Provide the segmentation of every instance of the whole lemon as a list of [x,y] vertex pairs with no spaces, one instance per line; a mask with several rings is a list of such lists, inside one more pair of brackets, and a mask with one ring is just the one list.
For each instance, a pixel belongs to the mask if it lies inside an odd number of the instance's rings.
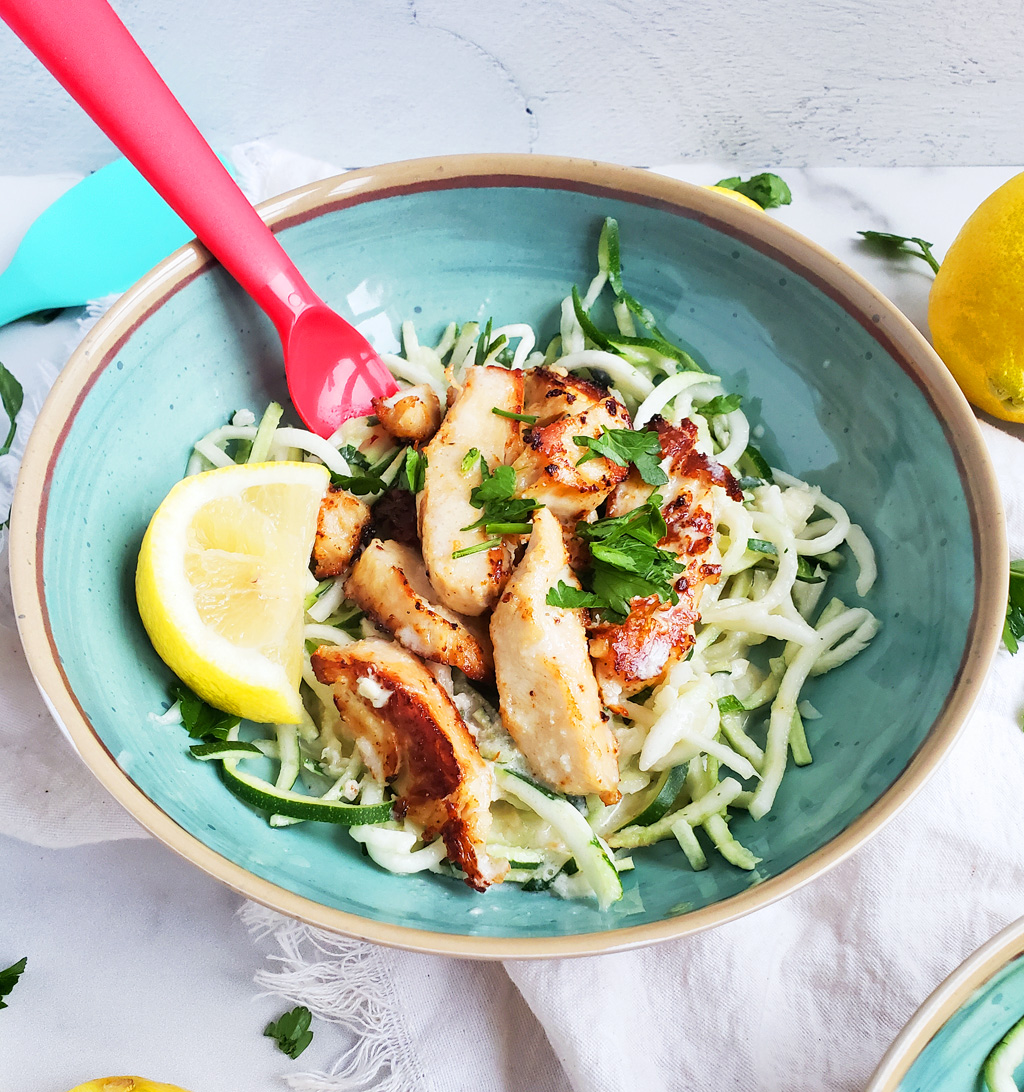
[[742,204],[744,204],[759,211],[763,211],[759,204],[744,194],[726,187],[715,185],[710,185],[705,187],[716,192],[724,195]]
[[971,403],[994,416],[1009,421],[1024,422],[1024,174],[1018,174],[988,197],[965,223],[942,262],[930,292],[928,316],[934,347]]
[[135,1076],[120,1076],[116,1077],[98,1078],[77,1086],[70,1092],[186,1092],[177,1086],[154,1082]]

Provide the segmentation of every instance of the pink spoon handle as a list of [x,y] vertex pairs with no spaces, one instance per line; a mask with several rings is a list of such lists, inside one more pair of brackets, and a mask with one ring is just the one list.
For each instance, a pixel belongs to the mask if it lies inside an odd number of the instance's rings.
[[321,302],[259,217],[106,0],[0,0],[0,16],[65,88],[269,316],[283,339],[300,312]]

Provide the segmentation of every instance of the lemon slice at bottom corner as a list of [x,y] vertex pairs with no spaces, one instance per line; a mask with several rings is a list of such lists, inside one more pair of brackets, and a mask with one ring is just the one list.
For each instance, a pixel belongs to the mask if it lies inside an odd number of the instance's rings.
[[141,547],[136,576],[136,594],[141,617],[155,649],[168,666],[205,701],[232,714],[258,722],[297,723],[303,718],[298,688],[301,674],[303,602],[320,503],[329,481],[329,472],[319,464],[278,462],[224,467],[189,477],[175,485],[152,518]]
[[187,1092],[183,1089],[164,1083],[155,1082],[136,1076],[116,1076],[91,1080],[77,1086],[69,1092]]

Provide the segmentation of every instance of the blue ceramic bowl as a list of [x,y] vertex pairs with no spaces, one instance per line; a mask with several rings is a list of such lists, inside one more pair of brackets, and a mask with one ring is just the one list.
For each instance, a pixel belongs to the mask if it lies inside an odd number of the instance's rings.
[[[878,553],[881,577],[866,603],[883,624],[867,653],[813,683],[808,696],[826,715],[809,727],[815,763],[787,775],[772,814],[759,824],[740,816],[733,829],[764,862],[750,875],[715,857],[707,872],[693,873],[672,843],[639,852],[622,901],[609,911],[508,886],[480,895],[430,875],[403,878],[380,871],[338,830],[312,824],[276,831],[223,790],[212,767],[189,760],[181,729],[150,722],[166,699],[170,675],[150,647],[135,609],[132,572],[148,517],[182,473],[192,441],[244,406],[259,412],[270,399],[286,400],[279,344],[268,321],[197,245],[180,250],[127,293],[95,329],[63,372],[33,434],[17,496],[12,531],[12,576],[30,664],[54,709],[97,776],[140,821],[182,854],[249,897],[326,928],[412,948],[478,956],[557,955],[617,949],[708,927],[775,900],[842,859],[906,802],[949,747],[970,707],[998,638],[1005,594],[1005,549],[997,490],[973,416],[945,369],[906,319],[856,275],[799,235],[724,196],[645,172],[560,158],[489,156],[421,161],[354,173],[284,195],[262,211],[315,289],[384,349],[395,349],[399,322],[410,318],[428,340],[450,320],[531,321],[545,337],[557,330],[557,302],[593,274],[599,227],[607,214],[620,220],[626,284],[693,355],[742,394],[768,460],[825,487],[867,529]],[[844,574],[837,594],[852,595],[852,573]]]
[[[1013,1025],[1024,1016],[1024,918],[1014,922],[972,955],[932,993],[899,1035],[874,1074],[866,1092],[982,1092],[981,1070],[989,1053]],[[1018,1087],[1024,1082],[1024,1064],[1014,1073]]]

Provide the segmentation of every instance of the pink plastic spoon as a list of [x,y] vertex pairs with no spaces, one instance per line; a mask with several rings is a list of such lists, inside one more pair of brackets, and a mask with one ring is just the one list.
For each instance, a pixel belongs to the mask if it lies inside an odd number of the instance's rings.
[[325,437],[350,417],[372,413],[371,399],[397,391],[394,379],[366,339],[315,294],[217,158],[106,0],[0,0],[0,16],[134,165],[272,320],[282,341],[289,392],[299,415],[310,429]]

